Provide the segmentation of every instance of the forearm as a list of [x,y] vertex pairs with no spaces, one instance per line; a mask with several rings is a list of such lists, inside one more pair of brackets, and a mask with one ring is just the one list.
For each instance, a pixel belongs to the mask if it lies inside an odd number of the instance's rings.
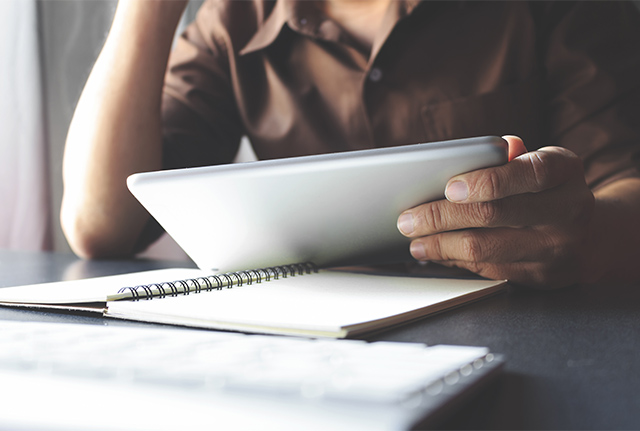
[[161,168],[161,118],[160,109],[163,80],[173,35],[185,3],[178,1],[120,1],[106,43],[92,71],[78,103],[67,138],[63,165],[64,191],[61,218],[64,231],[73,250],[83,257],[99,257],[129,254],[132,250],[149,216],[126,189],[126,177],[135,172],[154,170]]
[[591,280],[586,281],[596,281],[600,279],[610,279],[630,281],[640,281],[640,178],[626,178],[609,184],[595,192],[596,201],[593,224],[592,262],[590,262],[591,268],[596,268],[598,272],[590,274]]

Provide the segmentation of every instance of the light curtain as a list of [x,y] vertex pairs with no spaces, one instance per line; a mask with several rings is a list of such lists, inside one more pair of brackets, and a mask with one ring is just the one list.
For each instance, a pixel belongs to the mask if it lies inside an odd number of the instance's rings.
[[40,62],[38,32],[37,6],[35,0],[2,0],[0,4],[0,248],[39,250],[51,248],[50,203],[50,194],[48,180],[46,135]]

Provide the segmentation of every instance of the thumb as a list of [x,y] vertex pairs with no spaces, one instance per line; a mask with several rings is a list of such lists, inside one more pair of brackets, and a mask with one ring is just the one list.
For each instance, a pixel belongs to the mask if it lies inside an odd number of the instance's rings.
[[509,161],[510,161],[519,156],[527,152],[527,150],[521,138],[511,135],[506,135],[501,137],[508,142],[508,157]]

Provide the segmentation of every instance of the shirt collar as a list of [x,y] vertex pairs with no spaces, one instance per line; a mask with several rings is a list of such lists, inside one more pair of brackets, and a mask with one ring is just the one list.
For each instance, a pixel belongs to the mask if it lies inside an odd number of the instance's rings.
[[265,48],[271,44],[277,37],[288,18],[288,11],[284,0],[278,0],[270,14],[261,26],[245,46],[239,53],[242,55],[256,51]]
[[421,0],[391,0],[391,4],[385,15],[378,31],[373,41],[371,51],[369,58],[369,66],[372,63],[382,46],[389,36],[393,29],[399,21],[410,15],[421,2]]
[[[340,32],[336,25],[326,19],[318,13],[314,2],[306,0],[277,0],[273,9],[263,24],[239,53],[243,55],[266,48],[275,41],[285,24],[295,31],[314,37],[318,37],[330,40],[337,40],[341,37]],[[410,14],[422,0],[392,0],[390,7],[382,23],[380,31],[374,41],[372,48],[371,59],[375,56],[397,22]]]

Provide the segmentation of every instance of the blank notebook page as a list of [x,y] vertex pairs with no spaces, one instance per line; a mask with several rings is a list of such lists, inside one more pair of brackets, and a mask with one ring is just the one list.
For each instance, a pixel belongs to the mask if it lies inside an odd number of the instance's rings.
[[325,271],[316,274],[284,278],[227,289],[208,291],[190,295],[142,301],[120,301],[109,304],[108,314],[117,317],[135,316],[135,319],[156,321],[197,326],[212,327],[211,322],[223,322],[254,326],[335,332],[349,326],[378,320],[435,306],[445,308],[455,305],[452,301],[466,302],[474,295],[501,284],[493,280],[424,278],[372,275]]

